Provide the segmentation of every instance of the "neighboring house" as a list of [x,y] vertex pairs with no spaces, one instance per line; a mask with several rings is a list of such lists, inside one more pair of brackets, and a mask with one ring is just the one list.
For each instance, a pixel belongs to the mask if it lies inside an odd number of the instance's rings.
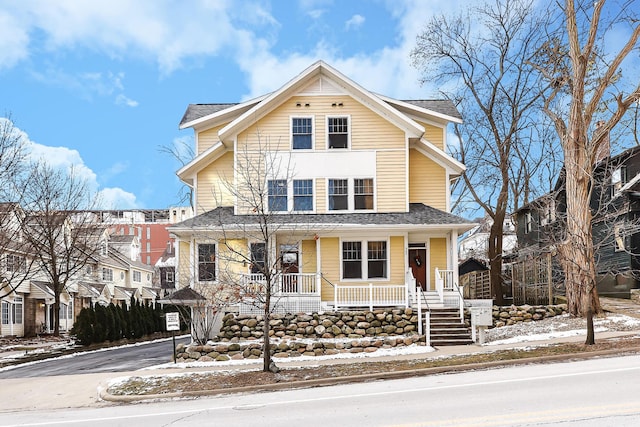
[[[633,147],[616,156],[601,158],[594,167],[594,183],[591,194],[592,225],[595,253],[598,292],[602,295],[629,297],[629,289],[640,288],[640,251],[640,147]],[[549,193],[521,208],[514,215],[517,223],[518,253],[520,258],[531,258],[548,253],[556,255],[566,219],[566,197],[563,170],[553,192]],[[560,268],[557,260],[554,264],[554,277],[560,277]]]
[[[177,288],[191,287],[202,295],[236,281],[261,281],[256,266],[265,265],[264,252],[278,253],[278,300],[288,310],[312,311],[340,306],[369,306],[371,300],[346,294],[351,289],[397,292],[391,299],[373,301],[373,305],[405,304],[417,286],[435,293],[437,281],[449,290],[457,283],[457,237],[475,225],[450,213],[450,185],[466,168],[447,153],[447,124],[461,122],[461,117],[449,100],[397,100],[372,93],[320,60],[273,93],[239,104],[195,104],[188,107],[179,127],[194,129],[196,157],[177,172],[179,178],[193,189],[195,218],[170,226],[170,232],[176,236]],[[259,221],[258,205],[264,206],[274,231],[267,243],[254,238]],[[230,248],[251,258],[234,261]],[[256,183],[263,190],[247,189],[247,179]]]
[[167,243],[167,247],[161,258],[156,262],[155,267],[156,276],[160,284],[161,293],[163,297],[175,291],[176,290],[175,271],[175,247],[172,241]]
[[[82,223],[88,233],[95,235],[96,242],[101,242],[101,253],[95,255],[82,271],[77,272],[68,282],[66,288],[61,292],[59,311],[54,313],[54,293],[47,275],[40,268],[32,251],[22,237],[22,231],[36,223],[32,220],[38,213],[26,213],[17,203],[0,203],[0,237],[2,252],[0,259],[0,272],[2,280],[0,290],[0,336],[32,336],[53,331],[55,316],[59,318],[61,332],[70,330],[80,309],[91,304],[130,303],[131,295],[144,302],[154,302],[159,296],[159,290],[153,287],[153,267],[140,261],[141,246],[137,236],[109,235],[107,227],[97,222],[95,227]],[[72,215],[60,222],[60,226],[70,231],[75,226]]]
[[[478,225],[460,236],[459,241],[459,257],[462,261],[471,258],[476,258],[481,260],[488,261],[488,247],[490,231],[494,221],[486,215],[482,220],[478,221]],[[515,233],[515,228],[512,222],[511,218],[506,218],[503,224],[503,257],[514,251],[517,245],[517,237]]]

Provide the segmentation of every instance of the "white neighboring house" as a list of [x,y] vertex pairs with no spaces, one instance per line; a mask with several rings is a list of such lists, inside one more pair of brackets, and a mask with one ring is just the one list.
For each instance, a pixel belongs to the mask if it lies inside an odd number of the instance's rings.
[[[470,258],[487,261],[488,259],[488,250],[490,229],[493,224],[493,220],[487,216],[480,220],[475,220],[480,224],[460,236],[458,241],[459,251],[459,258],[461,262]],[[503,229],[503,256],[512,253],[515,249],[517,245],[517,238],[514,225],[509,217],[504,220]]]

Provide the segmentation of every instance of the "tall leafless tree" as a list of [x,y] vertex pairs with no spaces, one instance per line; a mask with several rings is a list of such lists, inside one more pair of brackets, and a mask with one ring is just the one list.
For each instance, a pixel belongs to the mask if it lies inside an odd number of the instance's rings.
[[464,125],[455,126],[455,131],[460,142],[455,155],[469,167],[463,176],[465,190],[492,220],[488,248],[491,276],[492,295],[498,304],[503,304],[502,276],[503,226],[509,210],[527,201],[532,187],[530,181],[542,163],[547,150],[542,146],[553,141],[541,140],[544,134],[539,128],[541,99],[545,86],[533,67],[528,64],[529,59],[543,41],[541,28],[544,22],[531,1],[523,0],[493,1],[452,17],[438,16],[431,19],[417,39],[417,44],[411,54],[415,66],[424,72],[423,82],[441,83],[444,94],[457,102],[465,121]]
[[[596,287],[596,273],[590,204],[594,166],[602,156],[603,146],[610,132],[620,121],[629,109],[640,97],[640,85],[637,78],[625,80],[623,62],[640,47],[638,40],[640,36],[640,14],[637,1],[583,1],[567,0],[563,3],[557,31],[550,33],[549,40],[537,60],[541,70],[554,89],[545,100],[545,112],[552,119],[563,148],[566,177],[566,224],[564,238],[559,246],[570,314],[587,316],[589,328],[587,343],[593,344],[592,314],[601,310]],[[617,38],[617,43],[605,43],[606,37],[614,33]]]
[[33,165],[26,182],[23,203],[27,212],[21,231],[27,248],[35,259],[36,268],[43,279],[49,283],[54,294],[54,335],[59,335],[59,318],[60,296],[69,286],[77,273],[83,271],[88,264],[92,263],[99,252],[103,228],[95,222],[93,216],[82,210],[95,210],[97,199],[87,187],[87,182],[72,171],[53,168],[42,161]]

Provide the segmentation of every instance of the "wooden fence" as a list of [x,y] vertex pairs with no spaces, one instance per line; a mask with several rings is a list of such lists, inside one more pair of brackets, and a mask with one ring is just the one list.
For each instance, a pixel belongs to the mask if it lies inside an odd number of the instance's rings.
[[527,304],[536,305],[553,304],[553,269],[551,252],[539,256],[517,261],[510,264],[512,285],[514,304],[518,305]]
[[464,299],[491,299],[490,274],[490,270],[485,270],[483,271],[473,271],[460,276],[460,282],[463,287]]

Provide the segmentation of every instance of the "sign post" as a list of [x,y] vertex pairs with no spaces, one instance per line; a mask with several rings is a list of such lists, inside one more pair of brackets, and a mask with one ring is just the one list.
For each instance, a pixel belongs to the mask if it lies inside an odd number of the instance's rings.
[[175,338],[175,332],[180,330],[179,312],[169,312],[165,314],[166,324],[166,330],[172,332],[173,350],[173,355],[174,363],[177,363],[176,347]]

